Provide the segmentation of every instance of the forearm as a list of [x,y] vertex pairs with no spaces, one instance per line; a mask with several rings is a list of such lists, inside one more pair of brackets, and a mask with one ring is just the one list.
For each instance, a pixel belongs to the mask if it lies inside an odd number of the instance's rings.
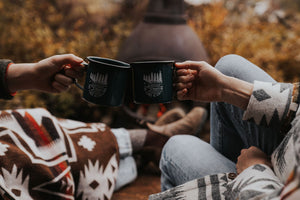
[[224,86],[222,90],[222,101],[236,106],[244,110],[247,108],[253,89],[253,84],[241,80],[233,77],[226,77],[225,80]]
[[23,64],[11,64],[7,70],[6,76],[7,86],[9,91],[11,92],[15,92],[21,90],[30,89],[34,86],[30,85],[35,81],[32,79],[36,78],[33,76],[34,72],[34,63],[25,63]]

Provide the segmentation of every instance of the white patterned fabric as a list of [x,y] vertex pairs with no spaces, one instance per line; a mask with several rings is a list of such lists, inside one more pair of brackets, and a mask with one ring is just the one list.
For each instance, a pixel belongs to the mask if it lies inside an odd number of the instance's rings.
[[274,83],[255,81],[254,84],[254,88],[246,112],[244,113],[243,120],[254,120],[255,123],[259,125],[265,125],[269,126],[273,120],[281,121],[286,114],[289,110],[291,102],[293,85],[292,84],[278,83]]
[[226,186],[230,180],[230,173],[224,173],[222,174],[218,174],[210,176],[207,176],[200,179],[196,179],[163,192],[156,194],[150,195],[149,200],[163,199],[164,200],[171,200],[175,199],[182,200],[187,199],[191,200],[206,199],[225,199],[225,195],[224,194],[227,190]]
[[[253,91],[247,108],[242,119],[252,121],[261,126],[273,126],[278,127],[284,137],[282,141],[272,154],[272,159],[273,169],[265,165],[255,165],[248,168],[232,180],[228,178],[228,174],[224,174],[212,175],[191,181],[160,193],[154,194],[149,196],[149,200],[175,199],[178,200],[196,200],[200,199],[207,200],[224,199],[229,200],[233,199],[246,200],[275,200],[279,199],[296,200],[300,200],[300,115],[299,102],[300,98],[299,91],[299,84],[271,83],[267,83],[255,81]],[[207,181],[212,179],[216,177],[214,182]]]
[[118,173],[119,161],[118,147],[116,139],[110,130],[105,124],[99,123],[89,124],[71,120],[67,120],[57,119],[44,109],[21,109],[17,110],[0,111],[0,194],[5,199],[16,199],[20,200],[41,199],[45,200],[50,199],[64,200],[79,199],[99,199],[101,200],[110,199],[113,193]]

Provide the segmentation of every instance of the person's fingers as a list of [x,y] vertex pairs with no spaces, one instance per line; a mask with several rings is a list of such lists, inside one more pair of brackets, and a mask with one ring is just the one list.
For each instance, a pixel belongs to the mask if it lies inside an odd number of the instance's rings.
[[52,84],[53,89],[54,87],[54,92],[62,92],[67,90],[67,88],[68,90],[70,86],[67,86],[60,83],[56,81],[55,80]]
[[186,83],[179,83],[175,84],[176,89],[178,90],[182,90],[186,88],[187,89],[193,88],[192,87],[192,83],[190,82]]
[[241,152],[241,154],[245,154],[247,150],[248,149],[242,149]]
[[79,64],[75,64],[71,65],[71,64],[64,65],[65,70],[66,69],[71,68],[76,71],[80,72],[84,72],[86,70],[86,66],[81,63]]
[[180,82],[185,83],[193,81],[195,78],[194,76],[189,74],[190,75],[182,76],[178,76],[177,78],[177,82]]
[[178,68],[187,69],[200,70],[202,66],[203,67],[206,63],[203,61],[186,61],[184,62],[179,62],[175,63],[175,66]]
[[78,71],[68,67],[69,68],[65,68],[64,73],[65,75],[69,77],[78,79],[80,78],[84,75],[83,71]]
[[197,74],[197,70],[187,69],[180,69],[176,70],[177,77],[178,76],[193,75]]
[[74,80],[73,82],[73,79],[62,74],[56,74],[54,78],[55,81],[63,85],[68,87],[69,85],[73,84]]
[[249,150],[260,152],[262,152],[260,148],[259,150],[259,148],[255,146],[251,146],[250,148],[249,146]]
[[57,55],[50,57],[51,60],[55,65],[60,66],[66,65],[69,64],[72,66],[79,66],[83,61],[83,59],[79,57],[72,54],[65,54],[61,55]]

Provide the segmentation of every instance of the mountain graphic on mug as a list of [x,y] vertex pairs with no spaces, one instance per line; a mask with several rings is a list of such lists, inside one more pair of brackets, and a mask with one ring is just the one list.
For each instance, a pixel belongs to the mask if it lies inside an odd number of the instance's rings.
[[108,74],[94,73],[92,72],[90,75],[90,83],[88,89],[91,96],[96,97],[100,97],[104,95],[107,90],[108,82]]
[[157,73],[151,72],[150,74],[146,74],[143,76],[144,84],[144,91],[147,96],[152,97],[156,97],[160,95],[163,91],[163,85],[162,72],[160,71]]

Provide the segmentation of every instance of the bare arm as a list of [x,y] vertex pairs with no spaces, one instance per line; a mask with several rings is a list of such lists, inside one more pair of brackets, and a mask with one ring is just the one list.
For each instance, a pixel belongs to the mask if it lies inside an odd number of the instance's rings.
[[[66,54],[64,55],[58,55],[47,58],[37,63],[11,64],[8,69],[6,77],[7,83],[8,88],[10,92],[15,92],[19,90],[33,89],[48,92],[60,92],[66,90],[73,82],[72,78],[78,78],[82,73],[83,68],[81,64],[83,60],[80,58],[71,54]],[[63,69],[64,73],[61,73]]]
[[177,81],[176,85],[177,91],[177,96],[179,100],[190,100],[210,102],[213,101],[219,101],[226,102],[239,107],[245,110],[247,107],[253,88],[253,84],[231,77],[225,75],[220,72],[207,63],[205,62],[201,62],[188,61],[181,63],[176,63],[177,71]]
[[228,83],[224,88],[223,90],[222,101],[229,103],[238,107],[244,110],[246,109],[249,102],[249,100],[251,96],[253,88],[253,84],[247,82],[231,77],[225,77],[228,79]]

